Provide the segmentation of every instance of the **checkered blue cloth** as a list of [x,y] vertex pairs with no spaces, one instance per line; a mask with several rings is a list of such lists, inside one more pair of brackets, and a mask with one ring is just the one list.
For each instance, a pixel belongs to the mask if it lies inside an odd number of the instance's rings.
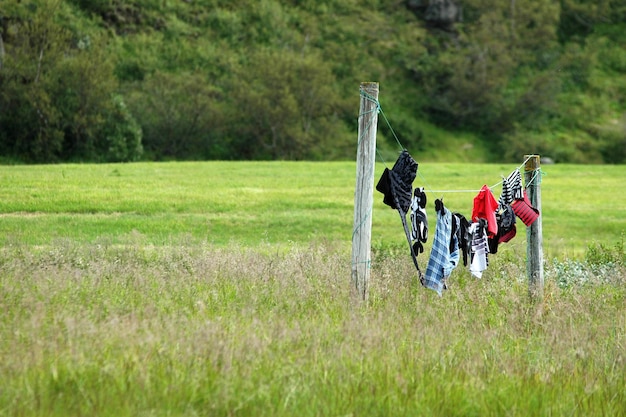
[[[434,290],[441,296],[442,292],[445,287],[445,281],[459,262],[458,240],[456,236],[452,236],[452,214],[445,206],[443,209],[444,214],[438,213],[437,216],[436,228],[432,247],[423,285],[428,288]],[[450,244],[451,238],[453,251],[450,253]]]

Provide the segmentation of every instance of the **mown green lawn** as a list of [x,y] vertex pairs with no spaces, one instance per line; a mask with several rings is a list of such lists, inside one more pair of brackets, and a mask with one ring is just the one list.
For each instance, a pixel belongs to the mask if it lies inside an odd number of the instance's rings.
[[[350,162],[175,162],[123,164],[84,165],[0,166],[0,243],[50,244],[56,239],[69,239],[81,242],[105,241],[122,244],[131,242],[138,236],[153,244],[167,244],[183,239],[219,244],[234,243],[253,247],[262,242],[276,244],[317,240],[339,241],[349,244],[353,225],[355,164]],[[546,165],[542,185],[544,247],[548,256],[579,256],[593,241],[611,245],[619,241],[626,228],[624,181],[626,166]],[[434,199],[442,197],[449,208],[470,216],[475,192],[443,193],[449,190],[477,190],[484,184],[493,185],[515,168],[513,164],[463,164],[421,163],[414,186],[426,186],[430,200],[429,213],[434,220]],[[382,204],[382,195],[375,191],[372,238],[374,242],[401,244],[403,237],[397,213]],[[519,227],[519,236],[514,242],[524,244],[524,227]],[[385,166],[378,164],[375,178],[376,182]],[[498,185],[493,191],[497,199],[501,190]]]
[[[482,279],[473,278],[462,264],[454,270],[442,297],[418,284],[397,213],[383,205],[377,193],[373,213],[373,258],[367,303],[356,300],[351,279],[350,243],[353,219],[355,163],[263,162],[201,162],[110,165],[3,166],[0,171],[0,416],[447,416],[626,416],[626,273],[623,243],[625,195],[622,191],[624,166],[546,166],[542,184],[545,259],[545,297],[530,301],[526,279],[524,227],[519,227],[519,236],[493,255]],[[470,214],[474,192],[443,193],[450,190],[477,190],[484,184],[493,185],[515,165],[422,164],[416,186],[426,181],[430,199],[429,212],[434,219],[433,199],[442,196],[450,209]]]

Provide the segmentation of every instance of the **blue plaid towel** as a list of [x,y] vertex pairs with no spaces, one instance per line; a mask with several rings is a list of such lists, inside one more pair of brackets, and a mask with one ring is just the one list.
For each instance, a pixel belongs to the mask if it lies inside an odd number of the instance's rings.
[[[432,247],[423,285],[428,288],[435,290],[441,296],[442,292],[445,287],[445,281],[449,276],[458,263],[459,259],[458,240],[456,236],[452,236],[452,213],[444,206],[443,211],[444,214],[438,213],[437,216],[436,228]],[[450,252],[450,244],[452,238],[452,252]]]

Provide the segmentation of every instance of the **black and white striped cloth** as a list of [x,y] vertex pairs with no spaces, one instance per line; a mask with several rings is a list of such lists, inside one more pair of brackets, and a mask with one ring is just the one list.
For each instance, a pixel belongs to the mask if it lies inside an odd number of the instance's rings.
[[428,225],[427,214],[425,209],[426,203],[426,195],[423,186],[415,189],[411,204],[411,209],[410,218],[412,227],[411,230],[411,237],[412,241],[426,242],[428,235]]
[[516,168],[507,178],[503,178],[502,185],[502,193],[500,196],[498,203],[500,207],[504,207],[505,205],[509,205],[516,200],[523,199],[523,192],[521,174],[519,168]]

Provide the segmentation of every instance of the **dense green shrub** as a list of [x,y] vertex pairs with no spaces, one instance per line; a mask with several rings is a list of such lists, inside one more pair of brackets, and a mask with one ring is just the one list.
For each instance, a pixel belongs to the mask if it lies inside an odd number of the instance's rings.
[[624,234],[622,234],[621,240],[616,243],[612,247],[602,243],[595,242],[589,245],[586,254],[586,261],[592,265],[615,265],[626,266],[626,252],[624,246]]
[[[117,144],[111,144],[112,138],[121,134],[113,134],[113,130],[128,131],[120,136],[135,143],[141,137],[136,135],[129,139],[130,114],[120,116],[121,108],[111,99],[118,87],[118,82],[114,75],[114,66],[112,57],[108,50],[106,37],[98,32],[90,33],[75,25],[64,25],[74,17],[72,10],[63,2],[41,1],[32,3],[6,2],[0,12],[10,22],[5,25],[6,50],[0,75],[0,129],[1,149],[8,155],[28,162],[53,162],[63,160],[103,161],[132,160],[138,156],[136,143],[121,152],[119,139],[112,140]],[[121,121],[127,121],[126,125],[110,126]]]
[[129,111],[121,96],[113,96],[111,107],[98,134],[100,140],[99,149],[97,154],[101,157],[103,161],[112,162],[123,162],[136,161],[141,157],[143,152],[141,128]]
[[359,82],[379,81],[382,101],[397,130],[393,133],[384,124],[381,130],[383,149],[397,136],[405,146],[432,153],[442,145],[441,135],[426,137],[425,133],[434,126],[453,140],[458,133],[475,135],[491,153],[481,159],[516,160],[523,153],[540,152],[562,162],[626,162],[624,116],[626,112],[625,7],[620,0],[608,0],[596,4],[580,0],[509,2],[486,0],[464,0],[462,18],[444,25],[425,19],[433,13],[427,2],[249,0],[169,2],[146,0],[4,0],[0,5],[0,148],[7,157],[34,162],[69,160],[101,161],[134,159],[124,151],[107,154],[110,140],[99,135],[112,133],[113,96],[128,104],[127,117],[136,120],[143,132],[144,159],[332,159],[353,158]]

